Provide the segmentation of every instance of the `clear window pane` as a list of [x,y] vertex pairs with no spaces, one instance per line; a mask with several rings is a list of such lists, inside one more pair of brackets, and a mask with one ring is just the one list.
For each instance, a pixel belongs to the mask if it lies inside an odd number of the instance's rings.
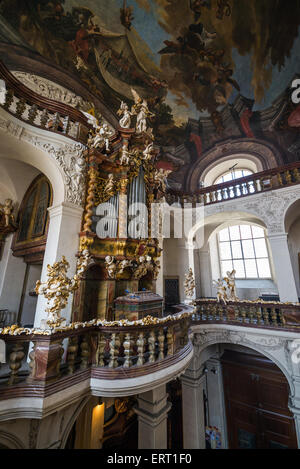
[[271,278],[271,272],[270,268],[269,259],[258,259],[257,261],[258,273],[260,278]]
[[244,239],[250,239],[252,238],[251,227],[248,225],[242,225],[241,227],[240,225],[241,234],[241,238]]
[[233,269],[233,262],[231,261],[222,261],[221,263],[222,271],[222,275],[224,278],[227,274],[227,271],[230,271],[230,273]]
[[232,253],[233,259],[243,259],[241,243],[240,241],[235,241],[233,242],[232,243]]
[[220,231],[219,235],[219,239],[221,242],[224,241],[229,241],[230,237],[229,239],[229,231],[227,228],[225,229],[221,231]]
[[234,260],[233,262],[234,268],[236,271],[236,278],[245,278],[245,271],[244,264],[243,260]]
[[240,240],[240,233],[239,226],[234,226],[229,228],[230,234],[231,241],[232,240]]
[[268,253],[265,239],[255,239],[254,242],[256,257],[259,258],[266,258],[268,257]]
[[265,237],[264,230],[263,228],[255,227],[257,226],[252,226],[253,239],[254,238],[263,238]]
[[255,258],[255,254],[252,240],[246,240],[242,241],[244,257],[246,259],[253,259]]
[[245,260],[246,277],[249,278],[258,278],[258,274],[255,260]]
[[230,246],[230,242],[223,242],[221,243],[220,244],[220,256],[221,260],[227,260],[232,259],[231,249]]

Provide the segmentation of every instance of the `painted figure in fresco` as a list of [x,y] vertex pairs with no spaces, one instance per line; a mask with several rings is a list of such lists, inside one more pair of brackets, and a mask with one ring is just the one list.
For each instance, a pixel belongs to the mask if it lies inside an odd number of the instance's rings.
[[9,226],[11,224],[9,223],[14,223],[13,208],[13,201],[10,199],[6,199],[4,204],[0,204],[0,214],[2,213],[4,216],[5,222],[5,226]]
[[123,8],[120,9],[120,15],[121,13],[120,20],[121,18],[121,23],[124,27],[130,31],[131,29],[132,21],[134,20],[133,11],[133,7],[131,6],[127,6],[126,0],[124,0],[123,3]]
[[120,127],[125,129],[129,129],[131,126],[131,120],[132,114],[129,110],[129,109],[128,105],[124,102],[122,100],[121,106],[117,113],[118,113],[119,116],[123,116],[122,117],[119,122]]
[[224,16],[230,17],[229,16],[231,15],[232,11],[231,7],[228,1],[229,0],[218,0],[217,2],[218,8],[216,14],[216,18],[220,20],[223,20]]
[[190,0],[190,6],[191,10],[195,13],[195,21],[198,21],[202,13],[202,9],[206,7],[206,8],[211,9],[211,0]]

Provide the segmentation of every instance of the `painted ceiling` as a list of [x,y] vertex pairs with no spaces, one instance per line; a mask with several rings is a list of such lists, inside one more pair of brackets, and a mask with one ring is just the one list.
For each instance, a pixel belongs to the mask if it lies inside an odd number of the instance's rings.
[[266,108],[284,91],[292,79],[300,70],[299,62],[300,56],[300,0],[289,2],[283,0],[73,0],[0,0],[0,27],[5,33],[7,42],[20,43],[25,47],[33,49],[46,58],[74,74],[116,111],[122,99],[132,100],[131,88],[135,89],[140,95],[148,99],[150,107],[158,116],[153,124],[155,131],[180,133],[189,118],[198,119],[202,116],[208,116],[214,120],[227,103],[232,103],[239,94],[255,100],[254,111]]

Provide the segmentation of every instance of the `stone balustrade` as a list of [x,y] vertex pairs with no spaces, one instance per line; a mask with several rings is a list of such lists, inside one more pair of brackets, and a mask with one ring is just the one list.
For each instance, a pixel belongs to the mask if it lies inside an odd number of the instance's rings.
[[300,161],[292,164],[254,174],[249,176],[224,183],[204,188],[192,194],[185,194],[175,191],[166,194],[166,199],[169,204],[180,203],[183,207],[186,203],[210,205],[235,199],[240,198],[259,193],[299,184],[300,182]]
[[88,134],[92,127],[85,115],[78,110],[72,107],[41,96],[29,89],[13,76],[0,60],[0,78],[5,82],[5,90],[1,90],[4,97],[0,105],[8,112],[17,118],[33,126],[49,131],[61,134],[76,141],[87,144]]
[[222,323],[235,324],[248,327],[271,328],[290,330],[300,330],[300,304],[282,303],[260,301],[252,302],[245,301],[221,303],[216,300],[202,299],[198,299],[195,303],[195,309],[192,321],[193,324],[198,323]]

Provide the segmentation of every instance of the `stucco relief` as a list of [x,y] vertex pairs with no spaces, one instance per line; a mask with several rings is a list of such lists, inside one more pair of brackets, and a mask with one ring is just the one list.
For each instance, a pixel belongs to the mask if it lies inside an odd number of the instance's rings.
[[86,102],[82,97],[55,83],[39,76],[24,72],[14,71],[13,74],[20,82],[38,94],[44,97],[58,101],[62,103],[81,110],[87,110],[91,108],[91,103]]
[[270,234],[283,233],[285,232],[285,215],[289,206],[300,198],[300,188],[297,186],[285,190],[271,191],[267,193],[261,193],[241,199],[236,199],[231,202],[223,202],[210,206],[205,206],[205,216],[207,217],[218,213],[233,212],[245,212],[257,217],[264,222]]
[[38,135],[34,134],[27,130],[22,126],[7,119],[0,118],[0,129],[7,133],[40,149],[56,161],[63,172],[65,181],[65,187],[66,201],[82,207],[84,201],[85,189],[85,184],[86,164],[83,156],[83,152],[85,148],[83,144],[77,143],[57,144],[47,143],[45,139]]

